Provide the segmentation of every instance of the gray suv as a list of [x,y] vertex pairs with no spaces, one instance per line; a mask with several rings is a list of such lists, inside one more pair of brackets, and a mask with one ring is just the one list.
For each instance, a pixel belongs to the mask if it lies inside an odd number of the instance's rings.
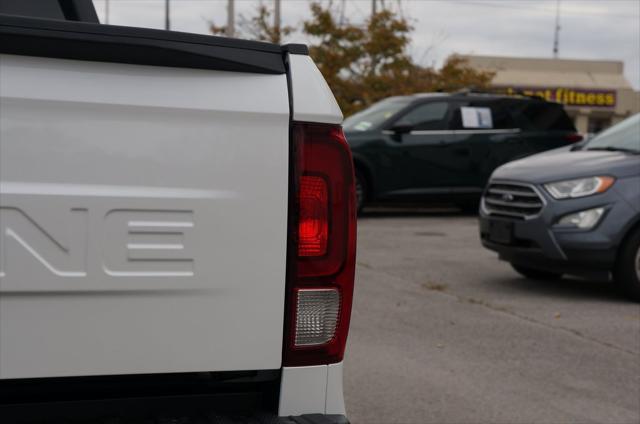
[[610,128],[585,143],[532,156],[506,164],[495,170],[483,194],[480,211],[480,232],[482,243],[486,248],[498,252],[500,259],[508,261],[517,272],[529,278],[553,278],[565,274],[613,274],[614,280],[635,298],[640,300],[640,115],[635,115]]

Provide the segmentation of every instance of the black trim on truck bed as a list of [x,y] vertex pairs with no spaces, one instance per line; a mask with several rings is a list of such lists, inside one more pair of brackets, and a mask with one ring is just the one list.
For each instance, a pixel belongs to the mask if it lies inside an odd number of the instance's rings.
[[285,74],[283,52],[290,48],[298,52],[303,50],[298,46],[284,48],[276,44],[220,37],[151,29],[106,25],[92,23],[46,19],[7,15],[0,15],[0,53],[106,62],[218,70],[225,71],[270,74]]
[[[280,370],[210,372],[190,373],[47,378],[0,380],[0,421],[4,424],[17,423],[26,424],[35,423],[92,423],[127,424],[157,422],[186,422],[218,422],[212,417],[257,416],[275,416],[277,412],[280,381]],[[193,421],[172,420],[186,416]],[[148,417],[156,417],[157,421],[144,421]]]
[[348,424],[348,420],[342,415],[309,414],[298,416],[279,417],[277,413],[281,370],[262,370],[258,371],[207,372],[193,373],[72,377],[0,380],[0,415],[2,424],[159,424],[168,423],[191,424]]
[[283,52],[286,52],[291,54],[300,55],[309,55],[309,49],[307,45],[303,44],[300,44],[293,43],[289,44],[286,44],[281,47]]
[[279,418],[278,424],[349,424],[348,420],[345,416],[341,415],[334,415],[312,414],[307,414],[299,416],[283,417]]

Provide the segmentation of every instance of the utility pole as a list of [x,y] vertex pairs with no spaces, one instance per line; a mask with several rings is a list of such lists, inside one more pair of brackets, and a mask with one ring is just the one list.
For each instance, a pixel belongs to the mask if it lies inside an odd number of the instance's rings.
[[377,14],[376,8],[377,4],[377,0],[372,0],[372,17]]
[[280,41],[281,15],[281,0],[273,0],[275,1],[274,10],[274,26],[275,32],[278,38],[277,42],[281,42]]
[[228,0],[227,11],[227,17],[226,36],[229,37],[234,37],[235,33],[235,27],[234,14],[235,16],[234,7],[234,0]]
[[105,0],[105,24],[109,25],[109,19],[110,5],[109,0]]
[[559,32],[561,27],[560,26],[560,0],[556,0],[556,16],[554,32],[553,56],[556,60],[558,58],[559,48]]
[[170,5],[169,1],[171,0],[165,0],[165,30],[169,31],[170,29]]

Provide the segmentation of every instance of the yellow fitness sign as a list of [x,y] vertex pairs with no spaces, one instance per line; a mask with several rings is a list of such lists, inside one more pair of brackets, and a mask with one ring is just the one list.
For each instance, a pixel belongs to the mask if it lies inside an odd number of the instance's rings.
[[615,107],[616,103],[616,90],[599,90],[579,89],[559,87],[506,87],[506,93],[510,95],[518,95],[537,96],[543,98],[548,101],[552,101],[564,104],[569,106],[607,107],[605,108]]

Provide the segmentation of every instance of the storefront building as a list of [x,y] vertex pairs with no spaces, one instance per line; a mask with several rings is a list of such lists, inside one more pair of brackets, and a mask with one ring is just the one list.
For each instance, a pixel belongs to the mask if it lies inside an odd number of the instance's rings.
[[465,55],[464,57],[472,68],[496,72],[491,87],[497,91],[512,94],[533,95],[564,104],[568,113],[572,118],[578,131],[584,134],[596,133],[616,123],[633,114],[640,112],[640,91],[635,91],[623,74],[623,61],[574,60]]

